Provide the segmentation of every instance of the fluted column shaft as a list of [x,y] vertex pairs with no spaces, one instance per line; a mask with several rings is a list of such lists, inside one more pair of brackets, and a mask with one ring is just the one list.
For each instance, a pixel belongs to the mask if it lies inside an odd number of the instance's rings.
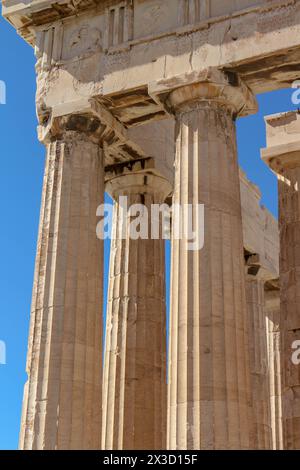
[[284,353],[283,364],[283,378],[284,448],[288,450],[300,449],[300,365],[293,362],[293,346],[296,341],[300,341],[300,218],[300,161],[295,168],[283,168],[279,180],[279,217],[280,239],[280,277],[281,299],[281,311],[283,326],[283,349]]
[[20,445],[20,449],[99,449],[101,426],[101,381],[102,306],[103,244],[96,236],[96,208],[103,200],[104,191],[103,160],[102,150],[82,133],[66,131],[61,139],[48,144],[34,282],[27,366],[28,381],[25,387]]
[[279,208],[280,254],[280,322],[282,351],[281,355],[282,381],[282,411],[283,433],[283,446],[285,450],[300,450],[300,444],[300,251],[299,247],[300,243],[300,141],[299,137],[300,127],[300,116],[298,111],[288,112],[265,117],[267,142],[267,147],[261,150],[262,158],[278,176]]
[[267,333],[266,324],[264,290],[265,281],[256,277],[257,276],[247,275],[246,282],[246,291],[248,318],[249,354],[251,382],[253,421],[253,428],[251,434],[251,448],[261,450],[271,449],[272,445],[270,408],[270,391],[268,365],[268,354]]
[[[161,226],[158,239],[152,239],[150,232],[147,239],[131,239],[129,225],[132,220],[130,208],[135,204],[143,204],[143,221],[149,223],[150,230],[151,204],[162,204],[172,187],[162,179],[153,175],[122,175],[110,181],[107,189],[115,200],[113,222],[113,235],[111,244],[109,288],[107,315],[103,398],[103,432],[102,445],[104,449],[164,449],[166,445],[166,314],[165,291],[165,252]],[[126,199],[128,211],[124,213],[124,207],[121,201],[121,197]]]
[[280,290],[269,290],[265,292],[265,310],[267,325],[268,355],[269,385],[270,383],[270,405],[271,415],[272,437],[272,446],[273,450],[283,450],[282,408],[282,369],[281,365],[282,343],[282,339],[281,330],[282,326],[281,322],[280,301]]
[[[196,215],[197,204],[205,204],[204,233],[205,237],[203,250],[189,250],[187,237],[174,238],[175,229],[173,225],[171,280],[171,301],[168,412],[168,449],[249,449],[250,379],[247,358],[245,277],[244,270],[241,207],[234,116],[235,108],[228,97],[239,90],[226,85],[222,88],[218,83],[205,83],[194,88],[186,87],[172,93],[168,104],[173,107],[176,117],[176,151],[174,203],[181,205],[185,214],[187,204],[192,204],[194,212],[193,230],[197,233],[203,229],[203,223]],[[184,214],[180,224],[183,231],[186,218]]]

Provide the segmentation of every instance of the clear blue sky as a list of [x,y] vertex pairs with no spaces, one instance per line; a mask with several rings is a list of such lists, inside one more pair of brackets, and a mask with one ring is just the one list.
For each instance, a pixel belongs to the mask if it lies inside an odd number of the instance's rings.
[[[36,136],[35,97],[35,75],[33,50],[18,36],[11,26],[0,18],[0,80],[5,80],[7,87],[7,105],[0,105],[0,153],[1,157],[0,188],[0,204],[1,222],[0,241],[1,253],[0,276],[0,340],[5,341],[7,348],[7,364],[0,367],[0,449],[17,449],[23,386],[26,378],[25,366],[31,293],[43,174],[44,158],[44,149],[38,142]],[[259,96],[260,110],[258,114],[238,121],[238,138],[240,163],[252,181],[260,186],[263,194],[263,202],[276,216],[277,212],[277,191],[275,178],[260,160],[260,148],[265,146],[264,115],[294,109],[291,100],[291,89]],[[106,256],[109,249],[106,245]]]

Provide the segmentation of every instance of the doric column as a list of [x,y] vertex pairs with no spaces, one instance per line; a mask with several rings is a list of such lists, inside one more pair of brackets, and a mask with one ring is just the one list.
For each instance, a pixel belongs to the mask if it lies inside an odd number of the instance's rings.
[[265,290],[265,312],[267,323],[268,357],[269,382],[270,386],[270,405],[271,415],[272,437],[272,446],[273,450],[283,450],[282,410],[282,392],[281,377],[282,373],[281,362],[281,354],[282,348],[280,302],[280,292],[278,288],[274,289],[269,288]]
[[[126,174],[110,179],[106,188],[115,201],[113,220],[113,234],[111,248],[104,373],[103,402],[103,416],[102,445],[103,449],[164,449],[166,445],[166,401],[167,397],[166,374],[166,315],[165,292],[165,251],[161,224],[155,240],[151,235],[151,205],[162,204],[171,191],[171,186],[166,180],[153,174],[143,173]],[[133,215],[141,217],[139,230],[142,238],[130,234],[130,224]],[[141,212],[134,213],[129,209],[136,204],[140,204],[143,208]]]
[[251,448],[261,450],[271,449],[272,444],[270,406],[270,389],[269,380],[268,357],[267,328],[265,310],[265,280],[260,277],[259,272],[260,266],[256,264],[256,261],[250,261],[258,256],[252,256],[247,260],[246,291],[248,322],[249,358],[251,383],[252,411],[253,415],[252,422],[253,426],[251,432]]
[[[176,114],[176,149],[174,202],[182,207],[183,215],[180,222],[183,233],[188,203],[192,204],[194,213],[193,230],[197,233],[203,229],[202,222],[197,215],[197,204],[205,204],[204,234],[205,238],[203,250],[189,250],[187,236],[173,237],[172,246],[171,311],[168,416],[168,449],[249,449],[250,381],[247,359],[247,331],[244,262],[239,177],[234,119],[238,115],[243,115],[256,110],[256,102],[247,88],[234,74],[227,75],[217,71],[210,71],[202,82],[180,88],[169,94],[167,105]],[[176,231],[173,225],[173,236]]]
[[300,198],[299,194],[300,182],[300,115],[296,112],[292,112],[266,117],[267,133],[267,148],[262,151],[262,157],[278,176],[279,200],[280,257],[280,286],[283,347],[282,367],[283,371],[283,416],[284,448],[288,450],[300,449],[300,364],[294,360],[295,349],[299,349],[300,333],[300,250],[299,246],[300,240]]
[[86,117],[71,117],[65,119],[65,127],[55,129],[47,146],[47,152],[32,303],[27,366],[28,381],[25,387],[20,445],[20,449],[100,449],[101,435],[102,311],[103,244],[96,236],[96,207],[103,202],[104,188],[103,156],[101,147],[90,140],[88,133],[95,123],[90,123]]

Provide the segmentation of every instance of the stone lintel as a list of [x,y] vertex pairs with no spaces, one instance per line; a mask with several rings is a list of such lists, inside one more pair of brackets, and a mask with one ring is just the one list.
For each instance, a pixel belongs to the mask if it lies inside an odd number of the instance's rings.
[[[77,96],[98,95],[103,104],[111,102],[110,112],[129,127],[165,117],[165,111],[152,100],[148,93],[148,81],[159,82],[165,78],[169,79],[213,67],[238,74],[254,93],[286,87],[299,77],[300,48],[298,38],[300,34],[300,3],[292,0],[279,1],[255,0],[229,0],[225,2],[208,1],[208,14],[185,24],[179,5],[184,0],[104,1],[89,2],[91,0],[73,2],[66,0],[55,1],[34,0],[21,3],[17,0],[3,0],[3,14],[16,28],[25,39],[35,45],[39,65],[38,94],[50,109],[57,102],[74,101]],[[110,12],[114,10],[117,24],[118,8],[125,8],[126,12],[119,39],[110,44]],[[124,100],[128,100],[128,105],[124,106]],[[47,77],[47,87],[43,86]]]

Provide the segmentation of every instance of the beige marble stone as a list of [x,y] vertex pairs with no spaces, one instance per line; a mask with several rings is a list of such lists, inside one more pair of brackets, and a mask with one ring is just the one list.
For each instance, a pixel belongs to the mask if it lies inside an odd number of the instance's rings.
[[292,361],[294,341],[300,341],[299,288],[299,255],[298,251],[300,227],[299,223],[300,217],[299,206],[300,162],[300,141],[299,137],[300,129],[300,115],[296,112],[292,112],[266,117],[267,137],[267,148],[262,150],[262,157],[278,176],[279,200],[280,255],[281,314],[283,342],[282,367],[283,371],[282,383],[283,391],[283,416],[284,448],[292,450],[300,449],[300,367]]
[[265,281],[256,275],[247,274],[246,281],[246,293],[248,316],[249,359],[250,366],[253,421],[253,428],[251,429],[250,446],[252,449],[265,450],[270,450],[272,446],[270,396],[268,350],[265,309]]
[[171,82],[177,80],[190,84],[198,80],[198,76],[209,67],[226,70],[240,75],[255,94],[285,87],[300,76],[296,65],[300,59],[299,37],[300,31],[300,4],[294,0],[91,0],[73,2],[69,0],[37,0],[23,2],[18,0],[2,0],[3,14],[24,38],[35,47],[38,60],[38,103],[39,115],[56,107],[57,103],[66,105],[96,97],[128,128],[167,116],[167,112],[149,88],[149,81],[159,82],[167,78]]
[[267,325],[268,359],[270,394],[271,423],[272,435],[272,446],[273,450],[284,450],[283,436],[282,413],[282,378],[283,370],[281,362],[282,360],[282,330],[280,306],[280,293],[279,289],[269,288],[265,292],[265,310]]
[[65,131],[62,138],[47,144],[47,153],[32,303],[27,366],[28,381],[25,387],[20,444],[21,449],[53,450],[70,449],[100,449],[102,367],[101,362],[102,328],[102,291],[103,261],[102,242],[96,238],[96,208],[103,200],[104,189],[103,152],[98,145],[90,141],[84,133]]
[[[28,369],[30,377],[25,389],[21,439],[21,448],[99,448],[101,405],[98,396],[101,379],[101,329],[98,325],[102,290],[90,292],[83,282],[91,276],[101,287],[102,267],[94,262],[101,257],[101,243],[93,239],[97,224],[86,233],[82,227],[89,216],[84,211],[102,201],[104,182],[110,185],[118,170],[121,176],[113,181],[120,192],[124,181],[130,181],[130,197],[151,201],[155,193],[144,193],[144,172],[149,180],[174,185],[174,144],[176,140],[174,202],[205,202],[205,246],[200,252],[187,252],[185,240],[174,240],[172,260],[172,304],[169,371],[170,375],[167,444],[169,448],[194,449],[267,447],[265,410],[255,421],[263,431],[253,437],[253,389],[248,368],[255,367],[262,378],[254,393],[266,395],[266,374],[270,377],[272,445],[277,448],[298,446],[300,411],[298,374],[288,360],[290,341],[298,336],[297,307],[297,255],[291,249],[297,245],[297,219],[288,218],[297,204],[298,166],[294,157],[300,150],[298,116],[291,114],[270,121],[266,157],[273,169],[281,174],[282,213],[281,226],[283,305],[283,324],[285,360],[281,358],[276,334],[272,333],[278,319],[263,292],[274,288],[278,274],[278,229],[273,217],[261,206],[259,193],[241,173],[239,181],[235,139],[234,119],[257,111],[253,94],[288,86],[299,74],[300,3],[294,0],[89,0],[82,1],[54,0],[2,0],[3,14],[24,38],[35,48],[37,80],[36,102],[40,139],[49,141],[47,162],[57,161],[62,173],[51,168],[46,170],[29,347]],[[128,292],[137,292],[146,319],[145,299],[149,294],[144,284],[151,274],[139,270],[112,274],[108,316],[113,327],[108,333],[104,387],[103,444],[105,448],[152,447],[161,448],[164,434],[163,405],[158,399],[165,384],[151,390],[149,410],[140,404],[147,386],[126,388],[126,380],[134,384],[136,364],[141,378],[147,364],[145,350],[139,355],[137,335],[143,326],[137,323],[126,335],[120,335],[119,312],[121,298],[133,309]],[[159,264],[155,267],[163,276],[161,240],[149,245],[142,243],[117,243],[111,259],[112,273],[140,250]],[[243,250],[247,256],[260,256],[260,279],[251,280],[250,308],[247,315]],[[285,368],[283,419],[285,430],[282,438],[280,411],[281,401],[280,368]],[[162,336],[163,288],[161,283],[156,293],[161,315],[156,318]],[[250,348],[248,327],[258,318],[261,323],[251,331],[255,352]],[[155,358],[164,356],[161,337]],[[265,338],[268,346],[268,371],[264,369],[266,351]],[[119,222],[117,201],[115,211],[115,230]],[[130,350],[130,356],[116,354],[120,345],[120,351]],[[266,409],[268,399],[260,400],[261,409]],[[267,318],[265,331],[262,326],[263,311]],[[86,298],[93,298],[87,308],[83,307]]]
[[285,87],[298,78],[297,64],[300,58],[300,49],[298,40],[300,28],[300,4],[294,0],[186,0],[89,0],[73,2],[69,0],[37,0],[22,2],[18,0],[2,0],[4,16],[35,49],[37,60],[37,102],[38,116],[42,120],[59,107],[79,106],[84,99],[88,102],[92,99],[98,100],[126,129],[168,117],[168,111],[157,98],[155,86],[166,80],[175,87],[199,82],[203,73],[209,68],[229,71],[234,82],[235,73],[241,76],[253,93],[257,93]]
[[245,252],[252,255],[258,255],[260,269],[259,270],[260,277],[267,281],[277,280],[279,276],[279,240],[278,221],[261,202],[262,194],[259,188],[249,180],[244,172],[240,170],[240,185],[243,227],[243,240]]
[[241,192],[244,248],[246,264],[246,284],[248,323],[249,327],[248,334],[249,352],[248,356],[251,375],[251,384],[253,423],[251,434],[251,448],[256,449],[282,449],[281,390],[281,383],[280,376],[281,366],[279,345],[281,334],[279,320],[280,313],[279,304],[279,289],[277,280],[279,276],[279,241],[278,222],[261,203],[261,193],[257,186],[250,182],[244,173],[240,171],[240,184]]
[[282,449],[282,428],[281,411],[282,407],[280,374],[281,370],[280,349],[281,327],[279,323],[280,316],[278,279],[279,275],[279,241],[278,222],[261,203],[261,193],[257,187],[247,179],[244,173],[240,171],[240,184],[241,192],[244,248],[246,264],[246,284],[248,323],[249,328],[248,335],[249,352],[248,356],[251,375],[251,387],[253,420],[251,434],[251,448],[256,449]]
[[[170,347],[167,445],[169,449],[250,449],[250,430],[249,421],[251,409],[250,377],[247,358],[247,324],[241,207],[235,132],[233,114],[242,109],[255,109],[255,102],[243,84],[233,90],[223,75],[219,74],[217,82],[207,80],[194,89],[184,87],[170,94],[167,104],[174,109],[177,123],[174,202],[180,205],[205,203],[205,242],[202,251],[189,251],[186,238],[172,241]],[[198,231],[202,228],[196,218],[194,229]]]
[[[144,210],[149,212],[146,217],[150,228],[151,208],[152,204],[162,204],[173,189],[167,180],[145,171],[141,173],[132,173],[116,176],[107,182],[106,189],[115,200],[111,249],[104,372],[103,397],[103,430],[102,445],[103,449],[125,450],[166,449],[167,376],[166,371],[166,312],[165,281],[165,242],[163,238],[161,225],[158,239],[131,239],[129,223],[132,219],[129,208],[135,204],[144,204]],[[121,198],[125,198],[129,212],[125,210]]]

